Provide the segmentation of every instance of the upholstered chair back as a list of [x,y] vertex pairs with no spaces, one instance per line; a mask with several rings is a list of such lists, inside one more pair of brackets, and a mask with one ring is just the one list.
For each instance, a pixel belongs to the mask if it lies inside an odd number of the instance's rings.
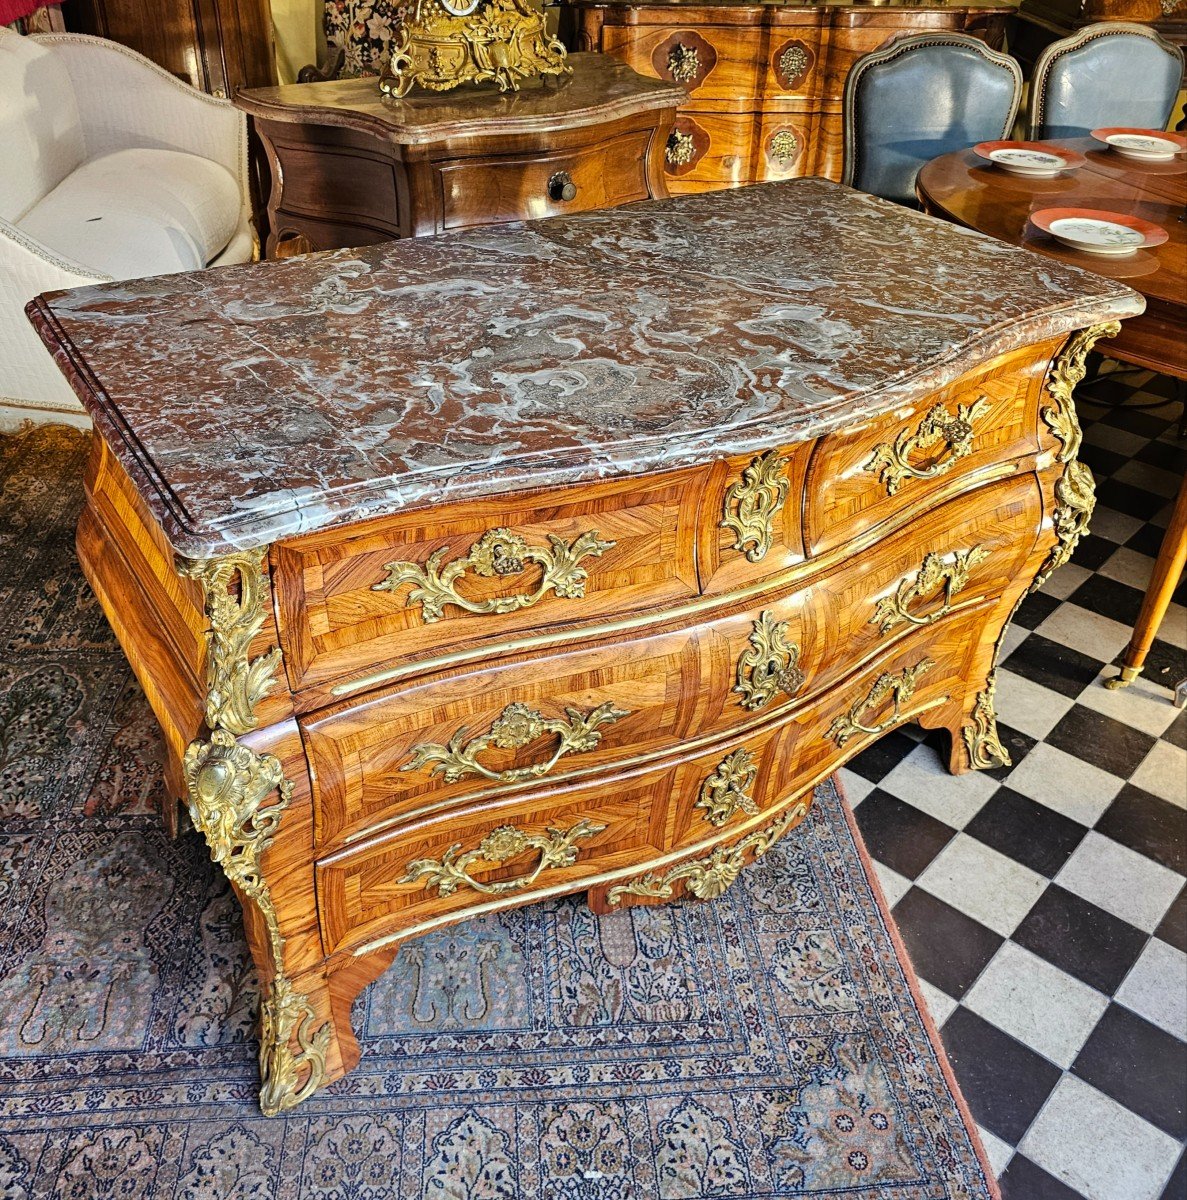
[[979,39],[960,34],[940,33],[905,36],[857,60],[847,77],[844,101],[844,183],[902,204],[915,202],[914,182],[920,168],[933,157],[983,141],[1008,137],[1015,119],[1022,88],[1021,68],[1010,56],[993,51]]
[[1050,44],[1038,58],[1032,80],[1029,122],[1030,137],[1040,139],[1085,136],[1094,128],[1109,127],[1166,128],[1180,89],[1184,62],[1183,52],[1146,26],[1117,22],[1089,25],[1072,36]]
[[31,39],[0,28],[0,218],[13,223],[82,163],[85,151],[79,112],[73,86],[65,67],[52,52]]

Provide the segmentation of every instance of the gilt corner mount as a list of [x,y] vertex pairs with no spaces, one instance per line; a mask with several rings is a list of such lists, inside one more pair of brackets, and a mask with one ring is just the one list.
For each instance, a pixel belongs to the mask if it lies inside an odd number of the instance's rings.
[[442,93],[466,84],[495,83],[502,92],[519,90],[521,80],[542,76],[563,76],[571,73],[564,46],[547,29],[543,11],[526,0],[418,0],[410,16],[404,21],[378,84],[383,95],[400,100],[416,87]]

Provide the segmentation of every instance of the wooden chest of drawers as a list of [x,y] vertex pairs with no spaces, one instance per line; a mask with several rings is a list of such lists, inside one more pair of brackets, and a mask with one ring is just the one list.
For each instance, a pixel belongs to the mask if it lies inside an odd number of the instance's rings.
[[[551,895],[583,890],[596,910],[721,894],[743,868],[806,815],[814,786],[871,740],[909,720],[950,731],[954,772],[1002,763],[993,706],[995,649],[1015,604],[1071,552],[1092,510],[1092,477],[1075,459],[1080,435],[1069,396],[1092,340],[1142,304],[1126,287],[981,239],[822,181],[804,181],[275,264],[87,289],[34,302],[29,312],[95,418],[98,431],[77,542],[82,563],[163,727],[169,783],[236,887],[265,989],[261,1027],[262,1107],[270,1113],[295,1104],[357,1062],[350,1003],[407,939],[445,922]],[[871,286],[868,268],[875,247],[903,247]]]
[[672,195],[815,174],[839,181],[843,164],[842,98],[846,75],[855,60],[902,33],[959,32],[980,37],[1001,50],[1012,4],[886,3],[755,4],[752,0],[719,0],[715,3],[687,3],[682,0],[562,0],[560,34],[570,49],[607,53],[645,75],[681,84],[689,90],[664,154],[668,188]]
[[519,93],[504,95],[489,87],[467,86],[442,95],[417,92],[401,101],[383,97],[373,77],[239,91],[235,102],[252,116],[270,165],[271,191],[267,201],[269,258],[471,227],[583,211],[664,196],[663,154],[683,88],[639,75],[618,62],[593,55],[573,55],[573,77],[527,80]]

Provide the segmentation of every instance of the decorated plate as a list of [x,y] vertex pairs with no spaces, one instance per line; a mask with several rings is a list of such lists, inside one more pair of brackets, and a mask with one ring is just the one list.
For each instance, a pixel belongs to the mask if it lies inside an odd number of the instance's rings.
[[1078,153],[1051,144],[1013,141],[989,141],[974,146],[974,153],[1004,170],[1017,175],[1048,178],[1065,171],[1075,170],[1084,165],[1086,159]]
[[1155,130],[1118,127],[1092,130],[1092,137],[1104,143],[1122,156],[1149,161],[1166,161],[1187,149],[1187,137],[1177,133]]
[[1133,254],[1139,249],[1160,245],[1169,239],[1167,232],[1159,226],[1140,218],[1105,211],[1067,208],[1056,208],[1038,211],[1030,217],[1032,224],[1064,245],[1078,251],[1100,255],[1121,256]]

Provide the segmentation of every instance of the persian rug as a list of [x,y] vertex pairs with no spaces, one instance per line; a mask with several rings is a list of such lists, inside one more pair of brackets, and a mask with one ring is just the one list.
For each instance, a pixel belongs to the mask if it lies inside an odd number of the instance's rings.
[[360,997],[354,1016],[364,1055],[356,1071],[284,1117],[265,1119],[256,1107],[255,984],[235,900],[193,832],[171,842],[159,823],[158,742],[148,708],[73,558],[72,531],[80,505],[87,435],[54,427],[0,440],[0,1194],[7,1200],[670,1200],[811,1196],[821,1200],[979,1200],[996,1195],[934,1030],[920,1011],[913,977],[837,788],[821,786],[811,818],[746,873],[724,898],[593,917],[579,898],[553,900],[448,928],[405,946],[389,973]]

